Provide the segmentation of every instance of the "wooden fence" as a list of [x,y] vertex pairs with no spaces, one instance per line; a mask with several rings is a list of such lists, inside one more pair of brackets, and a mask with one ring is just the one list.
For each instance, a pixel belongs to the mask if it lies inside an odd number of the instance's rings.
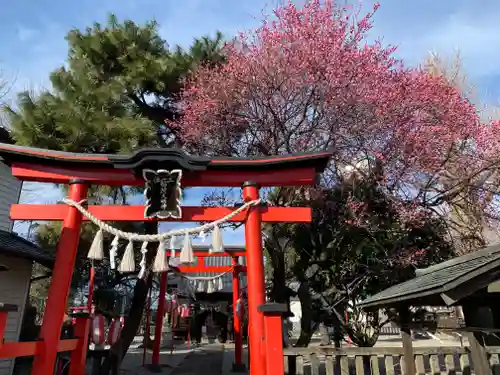
[[[403,348],[396,347],[354,348],[344,348],[340,349],[328,348],[301,348],[285,349],[285,374],[292,375],[404,375],[404,365]],[[427,348],[413,347],[416,375],[467,375],[474,374],[469,347],[439,347]],[[492,375],[500,375],[500,364],[499,359],[500,347],[488,347],[487,351]]]

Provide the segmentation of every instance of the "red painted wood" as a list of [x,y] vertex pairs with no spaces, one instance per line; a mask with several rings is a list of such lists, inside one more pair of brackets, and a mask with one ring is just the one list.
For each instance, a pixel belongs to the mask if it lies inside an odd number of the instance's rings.
[[232,276],[233,310],[233,331],[235,347],[234,359],[234,363],[235,367],[241,367],[243,363],[242,362],[242,337],[240,317],[238,313],[236,308],[238,299],[240,298],[239,268],[238,257],[233,257],[232,259],[233,271]]
[[[67,210],[67,215],[63,223],[60,237],[56,252],[56,257],[47,299],[46,308],[41,327],[40,336],[45,345],[43,352],[34,358],[32,375],[43,375],[52,374],[54,367],[61,330],[64,318],[66,305],[75,262],[82,220],[82,214],[72,207]],[[88,185],[84,184],[72,184],[69,189],[69,195],[72,200],[79,201],[87,198]]]
[[85,368],[88,345],[89,335],[91,323],[91,319],[89,315],[89,317],[77,317],[75,327],[75,334],[78,338],[79,336],[77,348],[71,353],[71,357],[69,371],[69,375],[85,375]]
[[43,348],[44,342],[40,341],[35,342],[11,342],[5,343],[1,346],[0,351],[0,358],[10,358],[26,356],[32,356],[41,354],[43,352]]
[[[194,245],[194,250],[193,252],[195,257],[199,258],[204,257],[224,257],[241,256],[245,256],[246,253],[244,249],[240,251],[227,251],[223,253],[220,253],[208,254],[208,251],[197,251],[196,249],[196,245]],[[166,255],[170,257],[173,253],[169,250],[166,250]],[[182,249],[177,249],[175,252],[177,256],[181,250]]]
[[158,304],[156,316],[155,327],[155,333],[153,345],[152,358],[152,366],[160,366],[160,349],[163,324],[165,301],[165,297],[167,290],[167,272],[162,272],[160,279],[160,287],[158,300]]
[[95,276],[95,270],[93,261],[92,260],[92,265],[90,271],[88,289],[88,301],[87,308],[90,313],[92,311],[93,297],[94,292]]
[[[186,273],[196,273],[200,272],[219,273],[229,272],[232,271],[232,266],[208,266],[198,265],[194,265],[192,266],[182,266],[178,267],[181,272]],[[247,267],[242,266],[241,268],[240,266],[240,272],[245,272],[247,271]]]
[[[249,340],[249,349],[252,354],[250,357],[250,369],[252,375],[266,375],[266,368],[265,363],[267,359],[263,350],[263,341],[265,337],[263,316],[257,307],[265,303],[264,266],[263,260],[261,215],[259,209],[250,208],[245,225],[245,233],[247,256],[247,280],[248,302],[249,325],[252,330]],[[245,186],[243,189],[243,201],[256,200],[259,196],[259,188],[256,186]]]
[[284,374],[284,360],[278,360],[283,358],[283,343],[282,320],[281,315],[277,314],[264,315],[264,316],[265,340],[264,344],[265,346],[266,358],[270,359],[272,358],[277,360],[267,360],[266,363],[266,370],[268,375],[273,374]]
[[7,324],[8,312],[4,311],[5,312],[0,312],[0,348],[3,344],[3,340],[5,332],[6,324]]
[[[182,185],[186,187],[240,187],[242,183],[249,180],[254,181],[262,186],[296,186],[311,185],[316,182],[317,174],[315,168],[300,168],[296,169],[270,170],[240,172],[236,170],[226,171],[213,171],[183,172]],[[12,175],[21,180],[65,184],[74,179],[81,179],[93,184],[116,186],[144,186],[144,180],[134,175],[131,171],[115,169],[105,169],[65,168],[40,165],[32,165],[24,163],[12,163]]]
[[62,352],[71,351],[75,350],[78,346],[80,339],[67,339],[65,340],[60,340],[57,347],[57,352]]
[[[218,220],[226,216],[237,208],[231,207],[202,207],[190,206],[182,207],[182,219],[154,220],[144,218],[144,206],[97,205],[95,206],[89,206],[88,209],[92,214],[101,220],[106,221],[167,221],[190,222],[210,222]],[[10,212],[10,220],[17,220],[61,221],[66,217],[69,205],[61,204],[50,205],[46,204],[12,204]],[[261,207],[262,221],[273,223],[284,222],[303,223],[310,222],[312,217],[312,212],[310,208],[304,207]],[[229,220],[231,222],[244,222],[246,215],[246,210]]]

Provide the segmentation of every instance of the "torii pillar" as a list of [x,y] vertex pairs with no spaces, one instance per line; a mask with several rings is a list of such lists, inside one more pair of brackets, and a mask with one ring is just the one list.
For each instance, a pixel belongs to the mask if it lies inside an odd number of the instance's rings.
[[[245,224],[245,231],[247,263],[248,301],[249,330],[251,330],[249,337],[249,350],[252,354],[250,358],[251,375],[266,375],[266,364],[267,358],[265,358],[264,342],[265,338],[263,313],[258,310],[259,306],[265,304],[265,290],[264,269],[262,240],[261,211],[259,206],[255,206],[250,208]],[[245,182],[243,185],[243,200],[246,202],[259,199],[259,187],[257,183],[251,182]]]

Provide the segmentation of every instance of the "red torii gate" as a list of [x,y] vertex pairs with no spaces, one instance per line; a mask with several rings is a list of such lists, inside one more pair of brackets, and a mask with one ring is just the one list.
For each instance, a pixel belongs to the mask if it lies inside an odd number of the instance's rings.
[[[130,155],[80,154],[0,144],[0,156],[6,164],[11,166],[13,176],[23,181],[34,181],[69,185],[69,199],[77,203],[87,199],[88,185],[131,186],[142,186],[146,183],[142,175],[144,169],[157,170],[182,170],[182,187],[242,187],[244,203],[259,199],[259,187],[312,185],[328,164],[331,152],[309,153],[253,159],[192,157],[176,149],[144,149]],[[81,223],[86,219],[76,207],[64,205],[41,205],[18,204],[11,207],[11,220],[63,220],[61,236],[56,251],[56,258],[43,319],[39,341],[24,343],[2,343],[8,311],[12,311],[13,306],[0,306],[0,358],[35,356],[32,375],[46,375],[52,373],[58,352],[71,351],[70,375],[84,375],[90,323],[88,316],[78,317],[75,332],[77,339],[61,340],[60,336],[74,267]],[[229,220],[245,223],[248,293],[248,309],[251,332],[249,345],[251,354],[250,370],[252,375],[269,375],[283,373],[283,361],[266,360],[277,356],[282,357],[281,325],[279,316],[282,306],[265,305],[265,296],[261,222],[309,222],[312,218],[310,208],[290,207],[268,207],[260,205],[251,207]],[[159,221],[159,218],[145,218],[144,206],[126,206],[103,205],[87,207],[89,212],[102,221]],[[236,209],[232,207],[182,207],[182,217],[176,221],[209,222],[217,220]]]
[[[238,259],[247,255],[244,248],[232,246],[226,246],[224,253],[218,253],[210,254],[208,250],[200,250],[201,246],[194,249],[194,255],[198,260],[197,265],[184,266],[176,267],[183,273],[198,273],[202,272],[215,273],[220,273],[231,272],[232,277],[233,322],[235,349],[233,367],[233,371],[240,371],[245,369],[242,359],[242,355],[243,349],[241,325],[240,318],[235,309],[240,292],[239,277],[239,273],[247,273],[247,267],[239,264]],[[153,345],[152,362],[152,366],[157,370],[161,368],[160,361],[160,337],[162,332],[163,320],[165,313],[164,309],[167,286],[167,272],[162,272],[160,280],[160,285],[155,327],[155,340]],[[205,259],[210,257],[228,257],[232,258],[232,266],[208,266],[204,264]],[[172,251],[170,250],[165,252],[167,257],[172,257]],[[179,251],[177,248],[176,252],[178,255]]]

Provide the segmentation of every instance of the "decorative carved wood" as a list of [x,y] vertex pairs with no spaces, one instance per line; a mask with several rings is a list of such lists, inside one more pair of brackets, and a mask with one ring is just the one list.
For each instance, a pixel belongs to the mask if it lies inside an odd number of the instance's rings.
[[182,191],[181,186],[182,170],[177,169],[172,171],[164,170],[159,170],[155,171],[150,169],[146,169],[142,171],[145,182],[145,189],[144,193],[147,200],[144,213],[144,218],[157,218],[161,219],[172,218],[182,218],[182,213],[180,203]]

